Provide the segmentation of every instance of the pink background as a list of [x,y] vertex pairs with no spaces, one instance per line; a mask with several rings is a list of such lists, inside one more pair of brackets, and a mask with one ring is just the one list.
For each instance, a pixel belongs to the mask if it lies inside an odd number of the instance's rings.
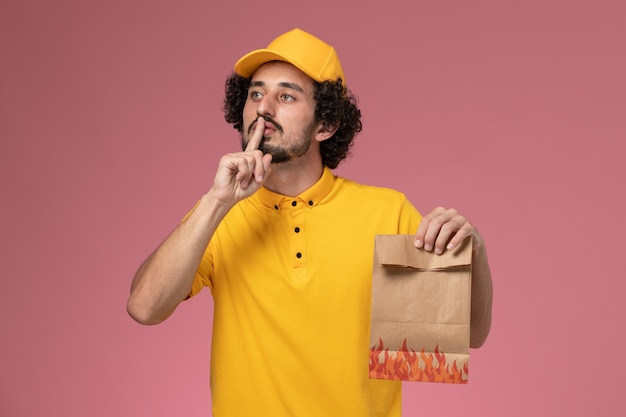
[[405,383],[404,415],[481,416],[623,416],[626,408],[624,241],[626,105],[626,7],[622,0],[434,1],[346,2],[327,0],[299,6],[285,0],[271,2],[3,0],[0,6],[0,179],[1,183],[0,416],[210,416],[209,361],[212,304],[208,290],[180,308],[168,322],[152,328],[135,324],[124,311],[131,278],[140,264],[209,186],[220,154],[238,148],[237,135],[222,119],[223,80],[238,57],[296,26],[328,39],[339,50],[351,89],[359,96],[366,126],[349,161],[336,172],[359,181],[403,190],[423,213],[439,205],[455,207],[479,227],[488,244],[495,286],[494,327],[485,347],[472,351],[469,386]]

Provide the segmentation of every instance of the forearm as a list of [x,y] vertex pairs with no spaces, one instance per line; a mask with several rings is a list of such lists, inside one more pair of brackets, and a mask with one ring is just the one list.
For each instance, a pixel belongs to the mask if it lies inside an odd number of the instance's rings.
[[470,347],[477,348],[483,345],[486,340],[491,328],[492,303],[493,293],[491,275],[487,257],[486,249],[480,238],[478,243],[475,247],[473,254],[472,285],[471,298]]
[[209,241],[215,230],[227,212],[229,208],[217,203],[209,191],[200,201],[198,205],[188,218],[177,227],[150,256],[140,267],[133,280],[127,306],[129,314],[137,321],[143,324],[158,324],[171,315],[178,305],[182,301],[189,295],[196,272]]

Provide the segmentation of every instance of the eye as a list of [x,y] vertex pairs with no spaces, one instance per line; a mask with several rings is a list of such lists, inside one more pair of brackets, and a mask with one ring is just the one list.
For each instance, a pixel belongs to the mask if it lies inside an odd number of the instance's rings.
[[295,100],[295,97],[289,94],[282,94],[281,97],[283,101],[285,101],[289,102]]
[[260,92],[256,91],[252,91],[250,94],[250,98],[253,100],[258,100],[262,99],[263,95]]

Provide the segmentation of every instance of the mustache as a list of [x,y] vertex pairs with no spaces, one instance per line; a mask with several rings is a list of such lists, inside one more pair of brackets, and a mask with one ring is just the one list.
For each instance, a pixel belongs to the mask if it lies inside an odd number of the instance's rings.
[[[266,122],[271,124],[278,132],[282,134],[283,130],[282,126],[268,115],[264,115],[262,116],[261,116]],[[247,130],[248,135],[250,135],[252,131],[253,131],[258,119],[251,123],[251,124]]]

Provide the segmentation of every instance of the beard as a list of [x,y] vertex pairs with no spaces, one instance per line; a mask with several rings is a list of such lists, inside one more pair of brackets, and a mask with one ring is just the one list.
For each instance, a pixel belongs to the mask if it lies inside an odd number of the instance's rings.
[[[269,137],[263,137],[258,148],[264,154],[272,154],[272,164],[286,163],[293,161],[306,154],[310,147],[315,127],[315,122],[313,121],[308,125],[303,128],[301,132],[297,133],[290,133],[285,136],[283,127],[268,116],[264,116],[265,120],[273,125],[276,130],[275,135],[278,135],[278,139],[283,140],[288,144],[281,146],[282,145],[268,143]],[[242,149],[244,151],[249,141],[249,136],[253,130],[254,122],[247,128],[247,135],[241,134],[241,141]]]

